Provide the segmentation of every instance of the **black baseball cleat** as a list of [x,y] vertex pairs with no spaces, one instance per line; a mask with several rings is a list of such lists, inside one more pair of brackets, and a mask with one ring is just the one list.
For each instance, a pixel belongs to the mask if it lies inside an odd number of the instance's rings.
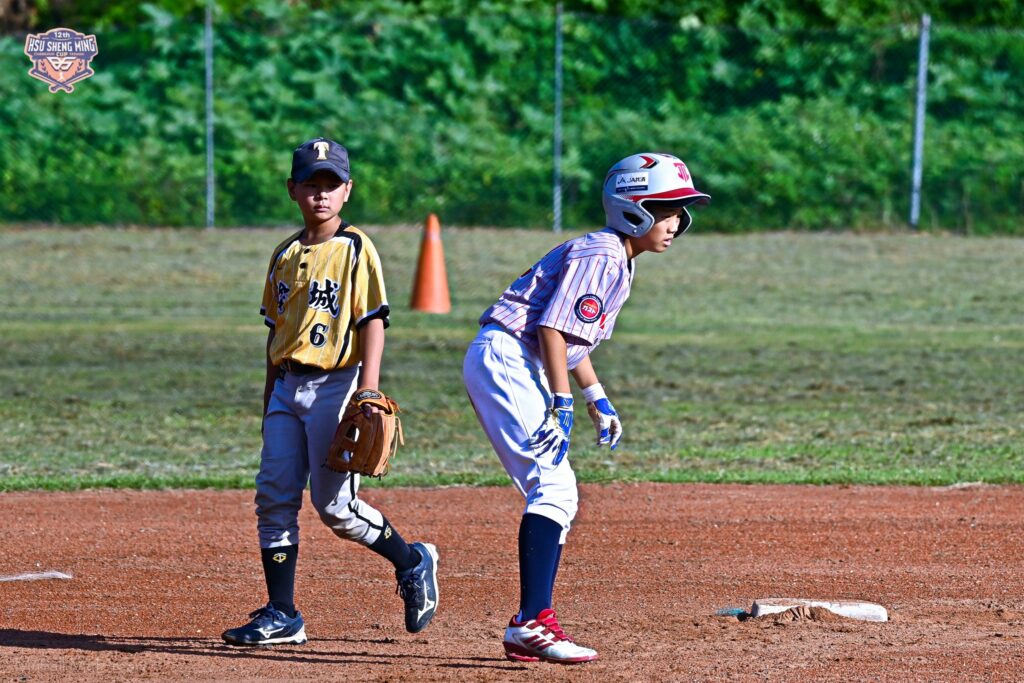
[[438,552],[433,544],[416,542],[410,545],[421,555],[420,562],[412,568],[402,571],[396,571],[397,589],[405,604],[405,628],[412,633],[419,632],[427,626],[433,617],[438,604],[439,594],[437,579]]
[[243,626],[225,631],[221,636],[228,644],[243,646],[264,646],[282,644],[301,644],[307,642],[301,612],[296,612],[295,617],[289,617],[269,603],[250,614],[252,621]]

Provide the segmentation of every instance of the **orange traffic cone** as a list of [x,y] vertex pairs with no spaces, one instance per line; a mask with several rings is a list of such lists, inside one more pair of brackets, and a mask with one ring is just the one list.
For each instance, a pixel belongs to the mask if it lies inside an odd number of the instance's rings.
[[438,217],[432,213],[426,219],[410,305],[411,309],[431,313],[450,313],[451,307]]

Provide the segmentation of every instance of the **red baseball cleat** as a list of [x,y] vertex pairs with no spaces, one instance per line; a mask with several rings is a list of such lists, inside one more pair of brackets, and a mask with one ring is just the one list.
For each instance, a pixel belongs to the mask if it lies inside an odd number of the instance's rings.
[[595,650],[578,645],[562,630],[552,609],[544,609],[535,619],[518,622],[514,616],[510,621],[504,635],[503,644],[506,656],[510,660],[520,662],[532,662],[543,661],[562,664],[586,663],[598,659],[598,655]]

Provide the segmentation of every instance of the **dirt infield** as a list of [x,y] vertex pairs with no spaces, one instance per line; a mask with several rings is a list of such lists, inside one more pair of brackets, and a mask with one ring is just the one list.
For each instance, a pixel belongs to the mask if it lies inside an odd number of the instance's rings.
[[[266,600],[257,552],[251,491],[23,493],[0,495],[5,542],[0,567],[0,678],[18,681],[81,680],[521,680],[525,674],[556,680],[645,681],[688,680],[1020,680],[1024,663],[1024,487],[905,488],[670,485],[584,486],[582,508],[565,553],[555,598],[563,626],[582,643],[599,649],[600,661],[576,667],[514,664],[503,659],[499,639],[518,598],[515,545],[521,503],[510,488],[364,489],[364,497],[382,508],[410,540],[431,540],[440,550],[441,605],[432,626],[419,635],[406,634],[391,571],[375,554],[333,537],[305,506],[297,594],[311,641],[302,646],[240,651],[222,644],[218,634]],[[892,621],[879,624],[844,619],[750,620],[714,616],[716,608],[749,606],[756,597],[864,598],[887,606]],[[9,580],[11,576],[52,571],[70,574],[72,579]]]

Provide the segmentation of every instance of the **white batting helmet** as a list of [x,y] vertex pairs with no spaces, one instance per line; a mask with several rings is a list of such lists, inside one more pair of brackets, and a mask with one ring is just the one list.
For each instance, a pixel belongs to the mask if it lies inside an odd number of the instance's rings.
[[608,226],[627,235],[638,237],[647,233],[654,224],[654,217],[645,205],[653,202],[684,208],[677,235],[686,231],[692,220],[685,207],[697,202],[705,204],[710,201],[710,196],[695,189],[691,176],[685,164],[675,156],[662,153],[641,153],[629,156],[616,163],[607,173],[604,183],[602,198]]

